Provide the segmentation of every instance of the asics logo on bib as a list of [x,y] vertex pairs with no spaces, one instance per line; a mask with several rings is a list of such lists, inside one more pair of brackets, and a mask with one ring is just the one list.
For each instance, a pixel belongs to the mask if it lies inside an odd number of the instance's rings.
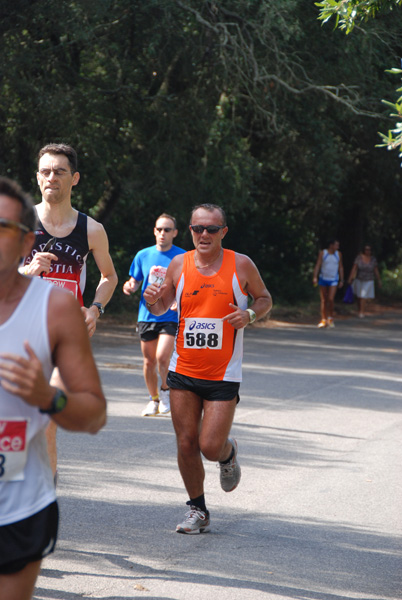
[[210,330],[214,330],[215,328],[215,323],[194,321],[192,322],[191,322],[188,328],[191,332],[193,329],[200,330],[206,330],[204,329]]

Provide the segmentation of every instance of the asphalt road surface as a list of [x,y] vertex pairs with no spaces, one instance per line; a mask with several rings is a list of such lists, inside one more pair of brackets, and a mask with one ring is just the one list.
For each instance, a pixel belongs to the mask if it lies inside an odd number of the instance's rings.
[[402,599],[402,477],[401,473],[402,377],[402,317],[396,314],[338,321],[334,330],[319,330],[314,326],[247,328],[245,338],[244,379],[232,434],[238,439],[242,479],[238,488],[228,495],[220,489],[217,465],[206,462],[206,501],[211,514],[211,533],[192,536],[175,534],[175,526],[184,516],[187,498],[176,464],[176,446],[170,417],[140,417],[147,398],[142,375],[142,360],[138,339],[130,328],[101,325],[93,343],[109,406],[108,426],[96,436],[59,432],[59,495],[61,514],[60,536],[56,552],[45,560],[34,598],[38,600],[52,599],[243,600],[391,600]]

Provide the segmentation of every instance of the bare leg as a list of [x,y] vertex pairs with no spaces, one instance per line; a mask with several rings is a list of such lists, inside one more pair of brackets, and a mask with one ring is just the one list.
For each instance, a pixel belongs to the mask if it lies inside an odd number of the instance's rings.
[[158,382],[157,363],[156,356],[158,341],[158,337],[154,340],[146,341],[147,342],[141,341],[141,350],[144,358],[143,369],[144,379],[150,396],[154,398],[158,395]]
[[328,288],[327,307],[326,313],[328,318],[333,318],[334,304],[335,295],[337,290],[337,286],[332,286]]
[[37,561],[28,564],[24,569],[16,573],[7,575],[0,575],[0,600],[31,600],[35,585],[36,580],[40,571],[41,561]]
[[168,388],[167,381],[168,370],[171,356],[173,351],[174,343],[174,336],[165,334],[161,334],[158,339],[156,353],[156,359],[158,367],[159,374],[161,378],[161,386],[164,390]]
[[228,440],[234,416],[237,403],[237,396],[230,401],[204,401],[204,414],[200,436],[200,446],[202,454],[210,461],[224,461],[228,459],[232,451],[232,445]]
[[320,286],[320,304],[321,320],[326,321],[327,319],[327,305],[328,291],[328,287],[326,286]]
[[[185,487],[190,498],[196,498],[204,493],[204,482],[205,474],[201,454],[209,461],[223,461],[228,458],[232,450],[232,446],[227,439],[230,432],[236,406],[236,397],[231,401],[204,401],[194,393],[184,390],[171,389],[171,403],[172,419],[176,434],[178,450],[178,465]],[[202,419],[203,407],[204,415]]]
[[48,452],[49,460],[53,475],[55,476],[57,469],[57,424],[53,421],[51,419],[46,429],[47,450]]
[[190,498],[197,498],[205,492],[203,486],[205,475],[199,444],[199,433],[201,425],[202,411],[202,399],[197,395],[185,390],[171,389],[170,396],[172,419],[176,435],[178,454],[178,465],[185,487]]
[[[57,469],[57,426],[55,422],[51,420],[48,425],[46,430],[47,446],[48,454],[51,468],[54,476],[55,476]],[[61,389],[65,391],[65,387],[60,376],[59,370],[56,367],[53,371],[50,382],[51,385]]]

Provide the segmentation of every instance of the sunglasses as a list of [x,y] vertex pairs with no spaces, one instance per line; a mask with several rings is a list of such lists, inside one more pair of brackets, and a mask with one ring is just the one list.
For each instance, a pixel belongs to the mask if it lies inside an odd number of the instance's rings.
[[29,228],[21,223],[11,220],[3,218],[0,218],[0,233],[4,232],[4,233],[12,231],[14,231],[14,232],[18,230],[25,232],[23,233],[27,233],[31,230]]
[[38,171],[41,176],[45,178],[49,178],[51,174],[52,173],[53,173],[55,177],[63,177],[69,174],[73,175],[73,174],[70,170],[70,172],[66,169],[62,168],[56,169],[49,169],[43,168]]
[[158,227],[154,228],[160,233],[163,231],[167,233],[171,232],[173,229],[172,227],[168,227],[162,228],[164,227]]
[[215,234],[221,229],[225,228],[227,226],[208,225],[210,226],[196,225],[190,225],[191,230],[195,233],[200,234],[202,234],[205,230],[210,234]]

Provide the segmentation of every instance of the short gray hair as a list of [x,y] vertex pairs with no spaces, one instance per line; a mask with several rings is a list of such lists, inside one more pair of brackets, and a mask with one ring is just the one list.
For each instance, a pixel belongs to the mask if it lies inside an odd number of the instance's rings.
[[191,225],[192,218],[194,213],[199,209],[203,209],[210,212],[217,210],[220,212],[223,226],[226,226],[227,223],[226,218],[226,214],[224,210],[221,206],[215,204],[209,203],[205,203],[203,204],[197,205],[193,207],[190,218],[190,223]]

